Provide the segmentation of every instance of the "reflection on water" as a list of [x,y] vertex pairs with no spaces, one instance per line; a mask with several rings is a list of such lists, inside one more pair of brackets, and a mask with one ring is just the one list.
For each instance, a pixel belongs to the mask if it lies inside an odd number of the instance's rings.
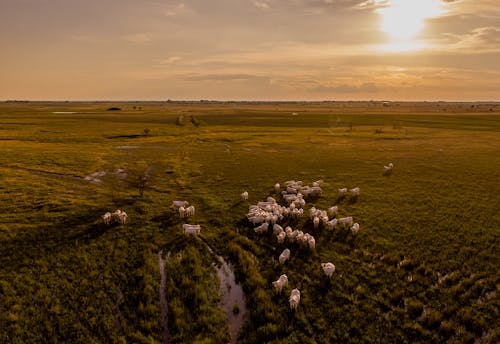
[[230,265],[223,258],[219,256],[221,262],[221,266],[216,266],[219,279],[220,279],[220,290],[222,298],[222,306],[227,315],[228,324],[230,325],[231,337],[231,343],[236,343],[238,333],[243,323],[246,312],[245,299],[243,290],[240,284],[236,283],[234,274]]

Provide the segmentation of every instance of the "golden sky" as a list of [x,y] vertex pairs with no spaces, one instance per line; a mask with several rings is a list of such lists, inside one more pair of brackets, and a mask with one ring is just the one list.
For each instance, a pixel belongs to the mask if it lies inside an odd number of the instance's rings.
[[275,100],[443,100],[455,101],[500,100],[500,0],[153,0],[0,0],[0,99],[65,100],[164,100],[168,99]]

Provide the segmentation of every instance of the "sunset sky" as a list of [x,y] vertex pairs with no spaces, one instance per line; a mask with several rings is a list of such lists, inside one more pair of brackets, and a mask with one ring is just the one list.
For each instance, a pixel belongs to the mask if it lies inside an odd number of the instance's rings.
[[500,0],[169,0],[0,0],[0,99],[63,100],[164,100],[168,99],[277,100],[500,100]]

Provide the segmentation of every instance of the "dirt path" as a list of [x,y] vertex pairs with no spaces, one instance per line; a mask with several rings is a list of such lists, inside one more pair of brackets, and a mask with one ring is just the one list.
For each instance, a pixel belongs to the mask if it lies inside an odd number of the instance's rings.
[[158,254],[159,260],[160,282],[160,288],[159,292],[161,312],[161,317],[160,321],[163,328],[162,344],[165,344],[169,343],[168,315],[168,308],[166,296],[166,279],[165,268],[166,260],[162,256],[162,250]]

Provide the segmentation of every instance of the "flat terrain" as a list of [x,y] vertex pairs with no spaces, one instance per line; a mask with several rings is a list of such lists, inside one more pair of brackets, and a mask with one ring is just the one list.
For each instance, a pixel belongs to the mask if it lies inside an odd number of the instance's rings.
[[[218,254],[230,263],[245,292],[247,313],[238,343],[339,343],[356,342],[411,343],[421,342],[492,343],[500,341],[500,250],[500,105],[496,103],[395,103],[369,102],[281,103],[138,102],[120,103],[44,103],[0,102],[0,343],[68,342],[75,343],[152,343],[168,339],[172,343],[228,343],[230,332],[222,307],[215,264]],[[353,216],[361,229],[356,237],[347,229],[314,228],[308,217],[282,223],[314,235],[317,247],[312,252],[290,243],[278,244],[272,233],[257,235],[246,218],[249,206],[272,196],[283,205],[281,194],[274,191],[274,184],[297,179],[309,185],[320,179],[324,180],[322,196],[307,201],[305,213],[313,206],[322,210],[338,204],[340,216]],[[200,237],[185,236],[172,200],[187,200],[196,207],[196,215],[188,221],[202,225]],[[129,215],[128,223],[105,225],[100,216],[119,207]],[[290,280],[282,295],[275,294],[271,283],[285,272]],[[338,199],[338,188],[361,188],[358,199]],[[287,301],[293,287],[302,291],[298,310],[291,311]],[[337,267],[331,280],[325,277],[319,263],[330,261]],[[278,264],[278,255],[288,246],[292,257],[283,265]],[[165,277],[160,285],[159,251],[164,259]],[[168,301],[166,330],[160,297]],[[394,162],[393,174],[385,176],[383,166]],[[249,192],[249,201],[241,201],[240,193]]]

